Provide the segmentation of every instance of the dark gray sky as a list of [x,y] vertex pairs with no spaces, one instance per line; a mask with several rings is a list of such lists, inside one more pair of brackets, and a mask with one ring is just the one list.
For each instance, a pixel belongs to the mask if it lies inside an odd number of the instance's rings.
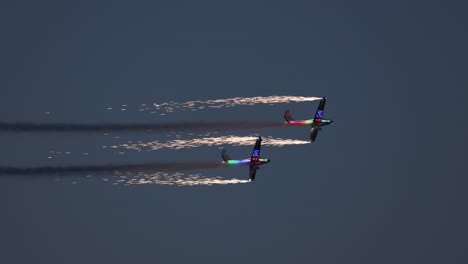
[[[136,106],[143,103],[274,95],[328,96],[326,115],[336,122],[320,132],[316,144],[279,148],[264,148],[262,154],[274,160],[260,170],[255,183],[223,186],[177,187],[150,185],[122,187],[99,181],[74,183],[66,179],[57,182],[47,178],[1,178],[0,263],[9,263],[312,263],[464,263],[468,261],[466,186],[467,166],[467,63],[466,4],[457,1],[249,1],[73,1],[5,1],[0,4],[1,121],[68,122],[177,122],[203,120],[282,120],[282,111],[288,106],[299,119],[312,116],[316,103],[228,108],[160,116],[135,111]],[[1,166],[69,165],[175,160],[219,160],[218,147],[205,147],[188,150],[116,154],[101,148],[105,144],[126,142],[126,137],[142,140],[156,140],[160,135],[128,135],[116,140],[101,135],[1,134]],[[298,128],[231,132],[240,135],[256,133],[286,138],[308,139],[308,128]],[[244,169],[235,169],[205,173],[227,177],[248,177]],[[51,148],[89,154],[47,159]],[[248,157],[251,146],[230,148],[234,157]],[[121,104],[128,104],[132,111],[118,111]]]

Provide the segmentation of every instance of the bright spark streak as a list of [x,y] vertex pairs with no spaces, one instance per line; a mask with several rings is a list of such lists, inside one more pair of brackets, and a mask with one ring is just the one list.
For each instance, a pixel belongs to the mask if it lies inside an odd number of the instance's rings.
[[[161,110],[167,112],[173,112],[177,110],[189,110],[194,111],[209,108],[224,108],[238,106],[243,106],[248,105],[250,106],[258,104],[276,104],[281,103],[304,102],[309,102],[319,100],[322,98],[318,97],[294,96],[279,96],[276,95],[272,96],[243,97],[226,98],[224,99],[204,100],[198,100],[183,102],[177,102],[173,101],[161,103],[152,103],[157,110]],[[140,106],[140,110],[151,110],[147,107],[143,107]]]
[[[202,174],[196,173],[185,174],[181,172],[167,173],[169,172],[141,172],[135,173],[129,172],[125,172],[125,174],[119,172],[115,172],[111,177],[99,177],[91,175],[87,175],[85,178],[81,177],[77,177],[72,180],[72,184],[101,181],[110,183],[114,185],[120,185],[125,186],[151,184],[157,185],[178,186],[210,186],[217,185],[240,184],[248,183],[251,181],[242,179],[232,178],[227,179],[220,176],[213,176],[209,177]],[[54,181],[62,181],[67,178],[57,177]]]
[[165,174],[157,173],[155,174],[146,174],[135,177],[121,183],[125,185],[131,185],[154,184],[164,185],[185,186],[204,186],[221,185],[236,184],[249,183],[249,180],[244,180],[235,178],[229,179],[225,179],[219,176],[213,177],[206,177],[201,174],[194,174],[184,175],[183,173],[173,174]]
[[[241,136],[227,135],[229,136],[196,138],[192,139],[179,139],[163,142],[156,141],[144,143],[122,144],[118,146],[121,148],[140,151],[144,149],[148,151],[152,151],[165,148],[174,149],[178,149],[195,148],[203,146],[214,146],[227,145],[227,144],[235,146],[249,146],[253,144],[257,138],[256,136]],[[281,147],[289,145],[297,145],[310,144],[309,141],[290,139],[267,137],[263,137],[262,145],[269,146]]]

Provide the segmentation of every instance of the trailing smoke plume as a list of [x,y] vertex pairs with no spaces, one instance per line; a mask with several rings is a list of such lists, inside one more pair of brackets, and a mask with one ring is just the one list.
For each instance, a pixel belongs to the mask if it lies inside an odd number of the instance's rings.
[[286,125],[282,122],[269,122],[237,121],[232,122],[197,122],[165,123],[153,124],[149,123],[131,124],[118,124],[114,123],[102,124],[89,124],[45,123],[10,123],[0,122],[0,131],[7,132],[108,132],[117,131],[121,132],[126,131],[142,131],[159,132],[186,131],[200,131],[209,130],[224,131],[231,130],[271,128],[283,127]]
[[110,165],[99,165],[77,166],[57,166],[31,167],[27,168],[13,167],[0,167],[0,175],[59,175],[83,173],[112,173],[118,171],[133,172],[150,171],[154,172],[167,171],[179,171],[203,169],[212,169],[225,167],[225,164],[218,162],[174,162],[170,163],[156,163],[134,164]]

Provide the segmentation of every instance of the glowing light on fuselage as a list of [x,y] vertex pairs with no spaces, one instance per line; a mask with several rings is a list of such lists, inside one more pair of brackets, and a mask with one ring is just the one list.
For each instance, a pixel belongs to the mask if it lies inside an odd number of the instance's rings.
[[311,125],[315,122],[317,124],[322,123],[332,123],[332,121],[328,119],[322,119],[316,118],[318,119],[302,120],[295,120],[289,121],[289,125]]
[[289,124],[296,125],[310,125],[312,124],[314,120],[312,119],[308,120],[293,120],[289,121]]
[[241,164],[248,164],[250,163],[250,159],[244,159],[242,160],[230,160],[226,161],[226,164],[230,165]]
[[[230,165],[244,165],[249,164],[251,163],[251,159],[243,159],[241,160],[229,160],[225,162],[225,164]],[[263,158],[261,158],[252,162],[257,163],[265,163],[269,162],[269,159]]]

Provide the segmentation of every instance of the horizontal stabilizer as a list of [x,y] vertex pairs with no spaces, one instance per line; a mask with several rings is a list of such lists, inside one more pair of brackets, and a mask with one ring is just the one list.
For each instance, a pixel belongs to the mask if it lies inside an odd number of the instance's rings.
[[286,110],[284,113],[284,120],[285,118],[286,122],[290,123],[288,122],[293,121],[295,120],[292,116],[290,110]]
[[225,149],[223,149],[222,152],[221,156],[223,160],[223,161],[228,162],[226,161],[230,160],[230,158],[227,154],[227,150]]

